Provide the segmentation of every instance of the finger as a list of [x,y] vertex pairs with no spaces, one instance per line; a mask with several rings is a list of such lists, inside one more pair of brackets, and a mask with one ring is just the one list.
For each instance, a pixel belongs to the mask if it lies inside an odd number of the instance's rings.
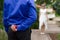
[[14,30],[17,31],[17,29]]
[[11,28],[13,32],[15,29],[12,25]]
[[17,31],[16,26],[17,25],[12,25],[11,27],[12,31]]

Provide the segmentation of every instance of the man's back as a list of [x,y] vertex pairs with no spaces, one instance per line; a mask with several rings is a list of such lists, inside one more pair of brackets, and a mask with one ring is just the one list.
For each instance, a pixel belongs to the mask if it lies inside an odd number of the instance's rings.
[[28,9],[29,3],[28,5],[28,0],[5,0],[4,3],[4,9],[5,7],[4,11],[5,13],[7,9],[7,13],[4,14],[8,14],[5,16],[9,15],[7,16],[17,14],[16,12],[18,11],[18,13],[26,13],[26,10],[28,12],[29,7]]
[[36,13],[36,9],[34,4],[34,0],[4,0],[4,11],[3,20],[6,32],[7,32],[8,36],[8,40],[31,40],[31,32],[30,28],[32,24],[36,21],[37,17]]
[[36,11],[35,7],[34,2],[33,0],[4,0],[4,16],[3,20],[4,18],[3,22],[4,20],[4,24],[6,31],[7,31],[9,27],[10,26],[14,24],[18,26],[17,29],[20,30],[24,30],[28,28],[28,27],[32,25],[32,24],[36,19],[37,15],[36,17]]

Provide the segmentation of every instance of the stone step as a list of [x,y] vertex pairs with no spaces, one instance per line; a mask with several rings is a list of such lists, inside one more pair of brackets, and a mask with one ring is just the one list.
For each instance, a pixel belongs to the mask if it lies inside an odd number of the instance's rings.
[[45,34],[41,35],[40,33],[36,32],[33,31],[31,35],[31,40],[52,40],[50,36],[48,35],[50,34]]
[[56,21],[48,21],[47,23],[50,25],[55,25],[56,23]]

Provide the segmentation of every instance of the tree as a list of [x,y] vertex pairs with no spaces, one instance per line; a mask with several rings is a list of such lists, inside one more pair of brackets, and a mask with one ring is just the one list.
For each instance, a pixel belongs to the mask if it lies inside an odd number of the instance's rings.
[[53,6],[56,10],[56,12],[59,16],[60,14],[60,0],[56,0],[56,2]]
[[37,0],[36,3],[38,4],[42,4],[44,2],[47,4],[51,4],[52,3],[51,0],[46,1],[48,0]]

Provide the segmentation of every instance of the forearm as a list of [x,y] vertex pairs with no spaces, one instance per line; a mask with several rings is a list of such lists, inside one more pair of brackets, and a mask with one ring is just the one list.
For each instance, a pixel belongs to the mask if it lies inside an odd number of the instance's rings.
[[29,2],[30,6],[29,4],[29,9],[27,18],[25,18],[23,22],[19,25],[18,24],[17,30],[25,30],[30,27],[31,27],[32,24],[36,21],[37,17],[36,10],[34,2],[34,0],[30,0]]
[[36,7],[39,8],[41,8],[39,7],[41,6],[36,4]]
[[29,18],[25,19],[25,20],[22,24],[18,25],[17,29],[18,31],[21,30],[26,30],[26,29],[31,27],[31,25],[36,21],[35,17],[34,19],[32,18]]
[[30,6],[29,12],[28,13],[28,17],[21,23],[17,29],[18,30],[23,30],[24,28],[24,30],[30,27],[31,27],[31,25],[35,22],[37,18],[36,9],[34,6]]

